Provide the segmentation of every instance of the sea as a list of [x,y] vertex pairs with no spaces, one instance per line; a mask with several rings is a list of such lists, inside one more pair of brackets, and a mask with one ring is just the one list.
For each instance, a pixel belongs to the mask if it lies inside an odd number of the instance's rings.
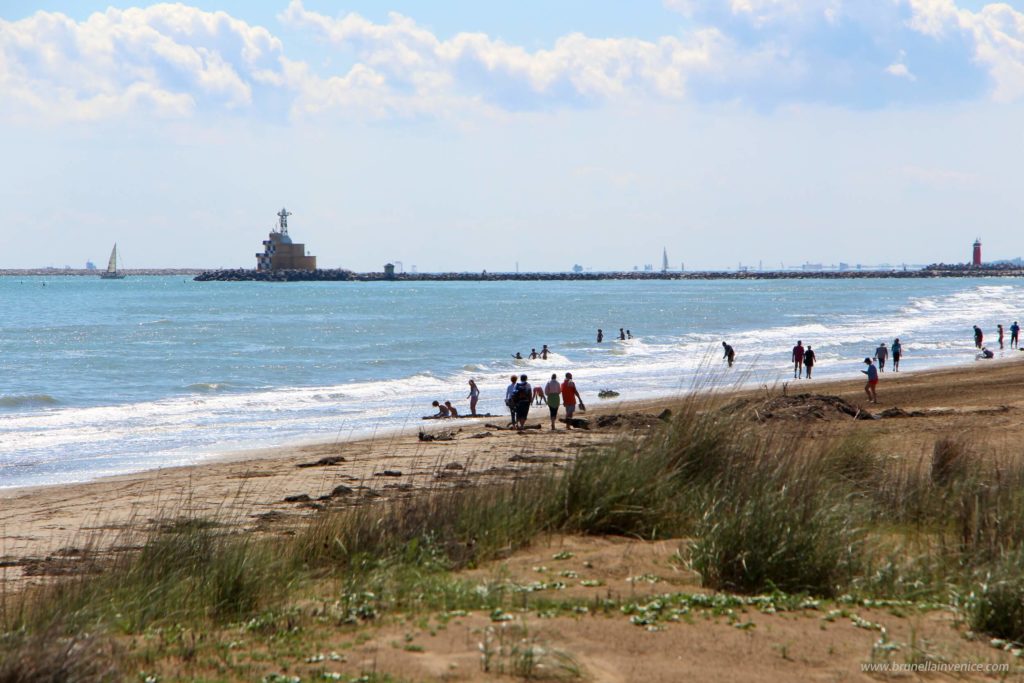
[[[899,336],[904,346],[903,372],[977,362],[971,327],[978,323],[994,345],[996,324],[1024,318],[1024,289],[1016,279],[907,279],[527,282],[199,283],[183,277],[132,277],[117,281],[72,276],[6,277],[0,279],[0,488],[81,482],[99,477],[197,463],[237,451],[384,434],[421,425],[434,400],[448,400],[468,411],[468,379],[475,379],[482,392],[478,411],[505,416],[504,389],[513,371],[542,384],[552,375],[572,371],[585,402],[597,405],[599,390],[613,390],[624,400],[674,396],[699,388],[793,384],[790,350],[799,338],[817,352],[815,379],[796,382],[800,390],[811,390],[817,380],[862,377],[863,358]],[[738,361],[730,370],[722,359],[722,340],[735,346]],[[545,344],[552,350],[547,360],[514,360]],[[634,338],[618,341],[619,328],[628,329]],[[604,343],[596,343],[597,328],[604,329]],[[997,359],[1017,355],[1007,349]]]

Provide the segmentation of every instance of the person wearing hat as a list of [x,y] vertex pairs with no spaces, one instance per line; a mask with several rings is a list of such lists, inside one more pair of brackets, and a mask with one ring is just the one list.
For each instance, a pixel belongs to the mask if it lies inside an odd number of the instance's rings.
[[864,363],[869,367],[861,372],[867,375],[867,382],[865,386],[865,391],[871,403],[878,403],[877,398],[876,387],[879,379],[878,370],[873,363],[872,358],[865,358]]

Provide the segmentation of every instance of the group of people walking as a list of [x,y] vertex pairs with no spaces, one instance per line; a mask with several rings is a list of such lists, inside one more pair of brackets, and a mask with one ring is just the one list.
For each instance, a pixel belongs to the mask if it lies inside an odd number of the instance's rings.
[[[564,404],[566,428],[572,430],[572,420],[578,405],[581,410],[585,410],[585,406],[570,372],[564,374],[564,381],[559,382],[557,374],[553,373],[543,389],[544,398],[549,410],[551,429],[555,431],[560,406]],[[535,391],[529,382],[526,373],[518,376],[512,375],[506,391],[506,401],[511,417],[510,426],[516,429],[524,429],[529,414]]]

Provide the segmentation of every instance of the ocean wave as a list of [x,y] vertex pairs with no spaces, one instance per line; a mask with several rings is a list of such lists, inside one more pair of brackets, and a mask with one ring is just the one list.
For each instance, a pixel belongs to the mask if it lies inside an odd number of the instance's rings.
[[6,395],[0,396],[0,407],[9,408],[13,408],[31,406],[48,406],[61,404],[59,400],[47,394],[34,394],[32,395]]
[[187,391],[199,393],[212,393],[232,390],[238,388],[234,385],[226,382],[200,382],[191,384],[186,387]]

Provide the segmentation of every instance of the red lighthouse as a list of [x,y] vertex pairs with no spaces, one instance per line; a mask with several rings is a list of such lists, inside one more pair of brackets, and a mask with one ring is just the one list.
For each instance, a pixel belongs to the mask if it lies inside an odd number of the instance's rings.
[[973,254],[972,267],[980,267],[982,264],[982,260],[981,249],[982,245],[979,238],[973,243]]

